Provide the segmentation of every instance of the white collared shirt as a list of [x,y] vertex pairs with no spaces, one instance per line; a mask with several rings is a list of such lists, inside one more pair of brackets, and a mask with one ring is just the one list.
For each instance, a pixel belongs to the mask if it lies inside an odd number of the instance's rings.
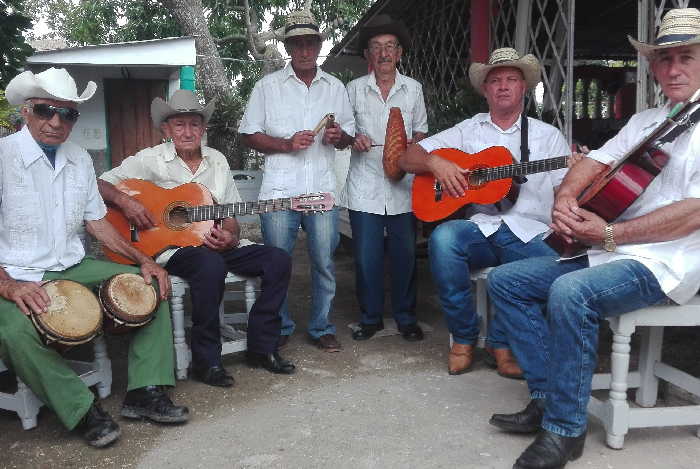
[[[177,154],[173,142],[168,142],[144,149],[134,155],[124,159],[120,165],[102,174],[100,178],[115,185],[125,179],[135,178],[149,181],[163,188],[170,189],[186,183],[197,183],[206,187],[216,202],[220,204],[227,204],[240,202],[241,198],[231,175],[228,163],[224,155],[215,149],[205,146],[201,146],[202,161],[194,174],[189,167]],[[160,264],[164,266],[177,249],[164,250],[155,260]],[[241,239],[239,247],[252,244],[249,240]]]
[[[251,94],[239,127],[239,133],[246,134],[262,133],[275,138],[290,138],[298,131],[313,130],[326,114],[333,113],[336,121],[348,135],[354,136],[355,128],[351,108],[345,88],[339,80],[319,69],[309,87],[296,76],[290,63],[284,69],[271,73],[257,82]],[[322,145],[323,131],[320,131],[309,148],[293,153],[271,153],[265,155],[263,178],[259,195],[259,200],[286,197],[315,192],[328,192],[336,194],[335,170],[335,148],[331,145]]]
[[[671,241],[648,243],[618,245],[615,252],[607,252],[600,249],[591,249],[588,253],[591,266],[622,259],[634,259],[645,265],[654,275],[668,297],[680,304],[687,302],[700,288],[700,230],[685,237]],[[623,221],[639,217],[660,208],[681,200],[691,198],[700,198],[700,165],[698,159],[700,152],[700,134],[696,126],[692,132],[686,132],[660,148],[671,157],[667,164],[635,202],[616,220]],[[607,142],[598,150],[591,151],[587,156],[605,164],[610,164],[621,158],[655,129],[666,117],[669,111],[669,106],[651,109],[635,114],[618,134]]]
[[[389,92],[386,103],[383,99],[374,73],[361,77],[350,82],[347,87],[350,100],[353,107],[356,125],[356,133],[367,135],[373,144],[384,144],[390,107],[400,107],[407,137],[411,139],[414,132],[428,133],[427,116],[421,84],[416,81],[397,72],[394,84]],[[411,212],[411,193],[413,174],[408,174],[398,181],[394,181],[386,177],[383,168],[383,147],[373,147],[367,152],[352,151],[346,184],[340,198],[341,204],[352,210],[383,215],[393,215]]]
[[95,174],[91,157],[85,150],[70,142],[62,143],[57,150],[54,168],[25,125],[21,131],[0,140],[0,264],[15,280],[40,281],[46,271],[62,271],[80,262],[86,253],[78,234],[84,220],[100,220],[106,215],[106,209],[97,189]]
[[[548,230],[548,226],[551,222],[551,210],[554,199],[554,190],[561,182],[566,172],[566,169],[528,175],[526,183],[521,186],[519,196],[515,204],[500,214],[493,205],[483,205],[471,204],[468,208],[469,219],[475,222],[484,236],[488,236],[494,233],[503,221],[522,242],[528,242],[536,236]],[[493,146],[503,146],[509,149],[516,161],[520,162],[520,147],[521,143],[520,118],[509,129],[504,130],[493,123],[489,113],[479,113],[451,128],[423,140],[419,144],[428,152],[441,148],[453,148],[472,154]],[[558,129],[541,121],[528,117],[528,144],[531,161],[568,155],[571,153],[564,137]]]

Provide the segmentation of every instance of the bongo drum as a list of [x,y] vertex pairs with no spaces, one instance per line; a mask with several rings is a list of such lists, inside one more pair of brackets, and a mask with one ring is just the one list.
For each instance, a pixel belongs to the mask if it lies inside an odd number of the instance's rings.
[[49,345],[56,343],[69,346],[82,344],[91,340],[100,332],[102,324],[102,310],[98,299],[90,289],[74,281],[61,279],[46,282],[43,286],[51,300],[46,312],[39,314],[32,313],[31,318],[37,330],[45,343]]
[[107,317],[105,327],[110,332],[125,332],[132,328],[147,325],[154,317],[154,312],[158,303],[158,297],[155,289],[152,285],[146,284],[142,276],[130,273],[122,273],[114,276],[102,283],[99,289],[99,298]]

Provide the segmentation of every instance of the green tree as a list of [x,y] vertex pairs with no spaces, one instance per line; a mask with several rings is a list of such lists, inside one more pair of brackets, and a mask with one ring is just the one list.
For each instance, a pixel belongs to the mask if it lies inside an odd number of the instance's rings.
[[0,55],[3,59],[0,63],[0,88],[4,89],[8,82],[18,73],[24,62],[25,58],[31,54],[33,50],[29,45],[25,43],[22,32],[28,30],[31,26],[31,19],[23,13],[23,4],[22,0],[0,0]]

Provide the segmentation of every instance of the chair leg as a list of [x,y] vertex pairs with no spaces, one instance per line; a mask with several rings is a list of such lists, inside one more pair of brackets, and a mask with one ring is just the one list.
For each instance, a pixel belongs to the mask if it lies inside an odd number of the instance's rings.
[[24,430],[28,430],[37,426],[37,418],[40,408],[43,404],[29,388],[29,387],[17,377],[17,391],[15,395],[20,401],[20,405],[16,411],[21,419],[22,426]]
[[101,335],[93,340],[94,354],[93,368],[95,368],[100,377],[100,381],[97,384],[98,394],[101,399],[105,399],[111,394],[112,376],[111,360],[108,358],[104,336]]
[[489,302],[486,283],[486,279],[480,278],[474,282],[474,292],[476,307],[476,311],[479,317],[480,323],[480,329],[477,343],[478,347],[484,348],[486,344],[487,333],[489,317]]
[[186,342],[184,324],[184,304],[183,297],[173,295],[171,298],[171,312],[173,328],[174,345],[176,362],[176,375],[177,379],[183,380],[187,378],[187,372],[190,362],[190,353]]
[[654,373],[654,365],[661,360],[661,356],[663,339],[663,326],[656,327],[644,327],[641,332],[641,344],[639,364],[640,378],[640,385],[636,395],[636,402],[639,406],[646,407],[653,407],[657,400],[659,380]]
[[611,360],[611,383],[608,402],[608,415],[605,422],[606,432],[606,444],[613,449],[622,449],[625,436],[629,428],[629,404],[627,400],[628,378],[630,355],[630,345],[631,335],[622,334],[614,329]]

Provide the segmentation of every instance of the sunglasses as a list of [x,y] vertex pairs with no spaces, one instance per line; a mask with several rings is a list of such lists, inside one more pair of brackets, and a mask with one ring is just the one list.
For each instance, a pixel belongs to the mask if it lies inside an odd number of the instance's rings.
[[48,120],[58,113],[62,120],[73,123],[77,121],[81,113],[76,109],[64,107],[58,107],[43,103],[37,103],[35,104],[28,104],[27,107],[31,109],[35,115],[42,119]]

